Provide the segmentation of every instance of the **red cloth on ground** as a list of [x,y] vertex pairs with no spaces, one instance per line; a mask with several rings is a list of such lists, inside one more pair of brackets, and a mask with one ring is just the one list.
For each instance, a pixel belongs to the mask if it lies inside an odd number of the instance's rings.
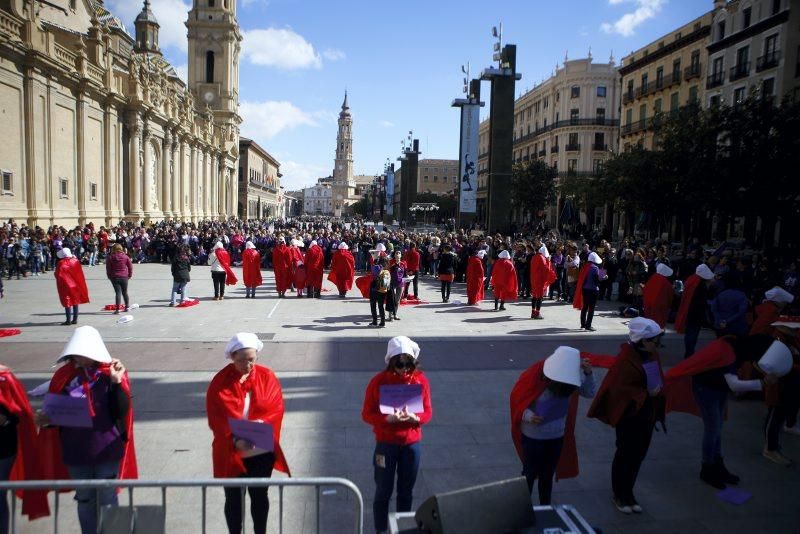
[[245,249],[242,255],[242,259],[243,279],[245,287],[251,288],[260,286],[263,282],[263,278],[261,272],[261,255],[256,249],[250,248],[252,249]]
[[9,337],[13,336],[18,335],[22,332],[20,329],[15,329],[11,328],[13,329],[0,329],[0,338],[5,337]]
[[581,310],[583,305],[582,296],[582,290],[585,280],[590,265],[587,261],[580,269],[578,277],[574,296],[573,297],[573,308]]
[[[62,458],[60,439],[58,428],[42,428],[39,435],[43,477],[47,479],[60,480],[68,480],[70,477]],[[121,461],[118,475],[118,479],[138,479],[138,472],[133,428],[134,414],[133,403],[129,378],[126,371],[120,385],[129,398],[130,408],[125,418],[126,440],[123,457]],[[81,371],[71,359],[61,367],[56,370],[50,382],[49,393],[62,394],[64,390]],[[98,364],[98,370],[105,375],[110,376],[110,364]],[[89,397],[86,402],[90,402]]]
[[666,276],[656,273],[650,277],[645,286],[643,292],[643,299],[644,313],[646,317],[654,321],[663,329],[666,325],[671,307],[674,291],[672,284]]
[[231,268],[230,254],[225,250],[221,248],[213,250],[220,264],[224,269],[226,273],[226,285],[234,285],[239,281],[234,273]]
[[374,277],[370,274],[371,275],[367,275],[359,276],[355,281],[355,285],[359,290],[363,298],[369,299],[370,287],[372,281]]
[[[399,375],[393,371],[384,370],[373,377],[366,388],[364,402],[362,410],[362,419],[373,427],[373,431],[378,442],[404,445],[414,443],[421,440],[422,436],[421,426],[429,422],[432,416],[429,382],[422,371],[418,370],[406,375]],[[402,384],[422,384],[423,412],[415,414],[421,419],[418,423],[410,422],[388,423],[386,419],[387,415],[380,412],[380,385],[399,385]]]
[[507,301],[513,301],[517,299],[518,295],[518,289],[516,272],[513,264],[510,259],[498,259],[493,265],[491,277],[491,283],[495,299]]
[[199,299],[187,299],[183,302],[176,305],[177,308],[182,308],[191,307],[196,305],[199,304]]
[[684,333],[686,326],[686,320],[691,303],[695,293],[700,284],[704,282],[702,278],[696,274],[692,274],[686,280],[681,301],[676,317],[674,325],[677,333]]
[[355,271],[354,259],[351,252],[345,249],[341,249],[336,251],[333,255],[331,261],[331,270],[327,278],[336,285],[340,293],[344,293],[352,288]]
[[666,406],[667,412],[676,411],[700,416],[693,394],[691,384],[691,376],[711,370],[729,366],[735,363],[736,355],[730,343],[723,337],[711,342],[667,371],[664,375],[665,382],[664,387],[664,392],[667,401]]
[[407,268],[410,271],[416,272],[419,271],[420,265],[420,260],[421,256],[419,251],[415,249],[408,249],[405,253],[401,259],[406,262]]
[[125,307],[124,304],[117,305],[113,304],[109,304],[104,306],[103,311],[115,311],[124,310]]
[[[510,397],[511,421],[511,434],[519,458],[524,462],[524,456],[522,448],[522,433],[520,427],[524,411],[543,393],[547,385],[547,380],[543,373],[544,359],[534,364],[521,374],[513,388]],[[569,409],[567,416],[563,445],[556,469],[556,480],[576,477],[579,472],[578,458],[574,432],[578,405],[578,390],[570,396]]]
[[273,249],[272,258],[276,288],[279,293],[290,289],[292,278],[291,259],[289,249],[284,243],[280,243]]
[[251,397],[248,415],[248,420],[261,420],[272,425],[275,449],[275,461],[274,468],[291,476],[289,468],[280,445],[280,437],[284,408],[284,404],[280,382],[272,370],[256,364],[245,382],[241,382],[241,374],[231,362],[216,374],[209,385],[206,397],[206,407],[209,426],[213,434],[212,451],[213,472],[215,478],[230,478],[237,477],[246,471],[241,457],[235,449],[228,417],[242,419],[246,394],[250,391]]
[[755,319],[750,328],[749,335],[761,334],[773,336],[775,329],[771,324],[779,320],[780,314],[780,309],[776,304],[770,301],[765,301],[754,308]]
[[468,304],[475,304],[481,302],[484,298],[484,280],[485,274],[482,260],[476,256],[471,256],[468,260],[466,270],[466,277]]
[[89,302],[89,295],[83,271],[79,260],[74,257],[61,259],[57,262],[54,275],[56,280],[60,301],[63,307],[70,307],[75,305],[84,304]]
[[550,285],[556,280],[557,276],[550,263],[544,255],[537,253],[532,257],[530,267],[530,287],[533,298],[539,299],[544,297]]
[[306,267],[307,275],[307,280],[306,285],[318,289],[322,287],[324,266],[324,255],[322,249],[317,245],[311,245],[307,250],[305,254],[304,263]]
[[[10,370],[0,365],[0,403],[9,414],[17,418],[17,452],[9,480],[14,481],[36,480],[44,478],[41,469],[40,457],[36,429],[33,419],[33,414],[25,391],[22,385]],[[15,493],[22,501],[22,513],[32,520],[50,515],[46,492],[29,490]]]

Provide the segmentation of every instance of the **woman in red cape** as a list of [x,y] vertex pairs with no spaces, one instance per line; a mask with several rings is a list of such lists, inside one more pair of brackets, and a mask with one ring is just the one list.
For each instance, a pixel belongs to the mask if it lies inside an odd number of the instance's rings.
[[755,307],[754,313],[755,317],[750,329],[750,335],[759,334],[774,335],[775,330],[771,323],[777,322],[783,309],[794,301],[794,296],[790,293],[782,288],[777,286],[765,292],[765,299],[762,303]]
[[243,281],[246,289],[246,298],[255,298],[256,288],[264,283],[261,273],[261,256],[252,241],[247,241],[245,245],[245,250],[242,256]]
[[[3,447],[10,455],[0,459],[0,481],[20,481],[42,479],[41,466],[36,430],[31,409],[25,390],[10,370],[0,363],[0,431],[4,437],[16,436],[14,443],[3,443]],[[22,499],[22,513],[32,520],[49,515],[49,508],[45,491],[26,490],[16,494]],[[9,515],[6,493],[4,490],[0,495],[0,531],[7,532]]]
[[286,290],[290,289],[292,276],[291,271],[290,254],[283,237],[279,235],[276,246],[273,248],[272,259],[276,288],[279,298],[284,298]]
[[[93,426],[89,428],[67,427],[49,427],[50,421],[45,412],[36,412],[35,421],[41,428],[39,441],[43,478],[59,480],[68,479],[138,479],[133,427],[134,416],[130,383],[127,372],[119,360],[112,359],[97,330],[90,326],[83,326],[76,329],[57,362],[66,362],[56,370],[50,382],[49,393],[85,398]],[[78,503],[78,516],[83,534],[97,533],[97,506],[117,506],[117,491],[113,488],[99,490],[89,489],[76,490],[75,499]]]
[[574,309],[581,310],[583,307],[583,300],[582,289],[585,282],[586,276],[590,267],[590,263],[586,262],[581,266],[578,277],[575,291],[572,304]]
[[667,323],[674,293],[674,288],[669,278],[673,273],[673,269],[662,263],[657,264],[657,272],[648,279],[643,291],[643,297],[644,313],[646,317],[652,319],[663,329]]
[[304,263],[306,268],[307,278],[306,284],[309,289],[308,297],[312,298],[320,298],[323,280],[324,268],[324,254],[322,250],[318,245],[316,241],[312,241],[305,254]]
[[531,318],[536,319],[542,319],[540,311],[543,299],[549,287],[557,278],[549,260],[549,254],[545,246],[541,246],[537,253],[532,257],[530,265],[530,284],[532,299],[532,305]]
[[[272,370],[255,363],[263,344],[254,333],[238,333],[228,343],[224,352],[231,362],[214,376],[207,391],[206,404],[208,423],[213,434],[212,451],[213,473],[215,478],[270,478],[274,468],[290,475],[288,466],[280,446],[280,438],[284,407],[280,382]],[[272,428],[274,451],[259,449],[255,444],[235,436],[231,431],[229,419],[241,419],[269,424]],[[269,508],[267,487],[248,488],[251,500],[251,513],[256,534],[266,534]],[[230,533],[240,533],[243,525],[242,509],[242,493],[238,487],[225,488],[225,518]]]
[[[523,464],[523,473],[528,483],[529,491],[532,491],[534,482],[538,479],[538,492],[541,505],[550,505],[553,475],[557,480],[576,477],[579,471],[574,431],[579,395],[590,398],[594,393],[594,383],[590,361],[582,357],[577,349],[561,346],[545,360],[535,363],[520,375],[511,393],[510,401],[512,438],[519,457]],[[569,398],[565,415],[559,415],[548,421],[536,413],[538,400],[551,401]]]
[[296,278],[297,274],[296,272],[298,265],[302,265],[304,257],[302,251],[300,250],[304,245],[303,241],[294,239],[291,240],[291,245],[288,249],[292,285],[293,285],[296,292],[298,289],[297,280]]
[[480,303],[484,298],[484,283],[485,273],[483,263],[483,259],[486,253],[486,250],[478,250],[475,255],[471,256],[468,260],[466,270],[466,281],[467,287],[468,305],[475,305]]
[[226,275],[225,285],[237,285],[238,279],[233,271],[232,272],[230,255],[223,247],[222,243],[218,242],[215,246],[214,252],[221,266],[224,268]]
[[504,250],[499,254],[498,260],[494,262],[491,275],[491,281],[495,302],[494,311],[505,311],[504,305],[505,301],[515,301],[518,295],[518,289],[516,272],[508,251]]
[[339,244],[337,252],[333,256],[331,260],[331,270],[327,278],[336,285],[341,298],[345,297],[347,292],[352,288],[355,271],[355,263],[354,258],[350,252],[347,243],[343,241]]
[[696,274],[692,274],[686,279],[680,305],[677,312],[674,325],[676,332],[682,334],[686,331],[686,320],[692,300],[697,289],[704,280]]
[[89,294],[80,261],[73,256],[69,248],[63,248],[56,253],[59,259],[54,274],[61,303],[65,310],[66,320],[63,325],[77,324],[79,305],[89,303]]
[[700,332],[707,319],[708,313],[708,290],[715,277],[710,268],[704,264],[699,264],[693,274],[689,276],[685,282],[680,304],[674,323],[676,332],[684,334],[684,358],[690,357],[695,351]]

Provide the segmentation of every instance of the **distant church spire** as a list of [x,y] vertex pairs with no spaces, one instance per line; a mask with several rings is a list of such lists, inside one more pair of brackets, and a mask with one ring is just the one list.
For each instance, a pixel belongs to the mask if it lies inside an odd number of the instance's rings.
[[348,100],[348,95],[347,90],[345,90],[344,101],[343,101],[341,114],[342,116],[351,114],[350,113],[349,109],[350,111]]
[[148,53],[161,54],[158,43],[158,34],[160,26],[157,21],[151,9],[149,0],[144,0],[143,9],[136,18],[134,22],[136,33],[136,42],[135,51]]

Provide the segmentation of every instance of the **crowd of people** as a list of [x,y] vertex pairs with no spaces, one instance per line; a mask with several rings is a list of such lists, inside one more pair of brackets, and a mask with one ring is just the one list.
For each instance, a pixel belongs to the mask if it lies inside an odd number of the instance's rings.
[[[226,286],[239,283],[232,267],[241,266],[247,298],[257,298],[256,290],[265,284],[262,269],[273,269],[277,297],[320,298],[326,270],[341,299],[355,286],[369,302],[374,328],[402,319],[400,303],[420,303],[419,281],[425,277],[438,280],[443,304],[450,301],[453,284],[466,283],[467,305],[480,306],[490,292],[490,310],[504,311],[506,302],[530,298],[532,320],[544,319],[543,300],[574,306],[582,331],[594,331],[593,318],[597,301],[617,299],[620,315],[629,318],[629,334],[618,355],[598,355],[563,346],[522,373],[511,394],[511,434],[531,491],[537,485],[540,504],[550,504],[553,479],[578,476],[575,425],[578,396],[594,399],[587,415],[615,428],[616,450],[611,470],[613,502],[625,514],[643,512],[633,490],[656,424],[664,424],[670,411],[697,414],[703,421],[699,478],[717,490],[740,482],[724,462],[721,439],[729,394],[759,394],[766,403],[763,458],[784,466],[793,464],[781,451],[781,433],[800,435],[800,325],[796,261],[788,261],[783,270],[760,254],[746,253],[732,246],[703,247],[694,239],[676,254],[667,242],[625,239],[615,247],[606,240],[564,241],[555,233],[506,236],[464,231],[425,232],[314,218],[287,221],[209,221],[196,224],[163,222],[148,226],[125,224],[95,232],[92,224],[75,230],[18,228],[11,222],[1,230],[4,275],[21,275],[53,269],[67,324],[77,325],[79,306],[90,299],[82,270],[103,262],[116,296],[115,311],[129,309],[128,284],[136,262],[170,263],[173,281],[169,306],[186,304],[192,266],[209,265],[214,300],[224,300]],[[130,382],[121,362],[112,359],[95,329],[79,327],[62,353],[49,392],[86,397],[94,423],[91,429],[56,428],[45,414],[33,414],[22,391],[0,394],[1,467],[24,461],[31,479],[43,475],[28,457],[41,446],[58,457],[45,463],[60,470],[45,474],[54,478],[127,478],[136,476]],[[273,468],[290,473],[279,439],[284,409],[279,381],[269,369],[255,363],[263,345],[254,334],[236,334],[224,351],[232,362],[213,378],[207,394],[208,423],[214,436],[213,469],[215,477],[271,476]],[[397,511],[409,511],[420,458],[421,427],[431,419],[430,387],[419,366],[420,346],[402,335],[389,341],[384,368],[367,386],[362,417],[376,432],[374,515],[377,532],[385,531],[389,503],[397,480]],[[274,446],[270,451],[234,434],[230,419],[270,424]],[[663,370],[658,352],[670,323],[684,342],[684,359],[673,368]],[[92,532],[95,505],[116,503],[113,492],[76,495],[82,532]],[[265,532],[269,507],[266,489],[250,488],[251,511],[257,532]],[[230,533],[241,527],[242,492],[226,490],[225,517]],[[385,392],[400,387],[410,398],[386,412]],[[41,493],[28,492],[30,518],[44,514]],[[699,334],[705,328],[713,330],[717,339],[697,349]],[[592,373],[596,366],[610,370],[598,385]],[[15,384],[8,371],[1,387]],[[34,250],[41,250],[41,258],[30,260]]]

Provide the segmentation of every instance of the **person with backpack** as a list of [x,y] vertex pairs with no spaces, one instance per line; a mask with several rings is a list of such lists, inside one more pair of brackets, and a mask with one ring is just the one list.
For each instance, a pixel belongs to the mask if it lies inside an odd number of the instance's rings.
[[[385,311],[384,306],[387,293],[391,285],[391,277],[390,273],[387,269],[387,260],[381,257],[372,268],[372,274],[373,278],[370,284],[369,297],[372,321],[369,326],[378,327],[385,327]],[[380,316],[380,323],[378,323],[378,316]]]

